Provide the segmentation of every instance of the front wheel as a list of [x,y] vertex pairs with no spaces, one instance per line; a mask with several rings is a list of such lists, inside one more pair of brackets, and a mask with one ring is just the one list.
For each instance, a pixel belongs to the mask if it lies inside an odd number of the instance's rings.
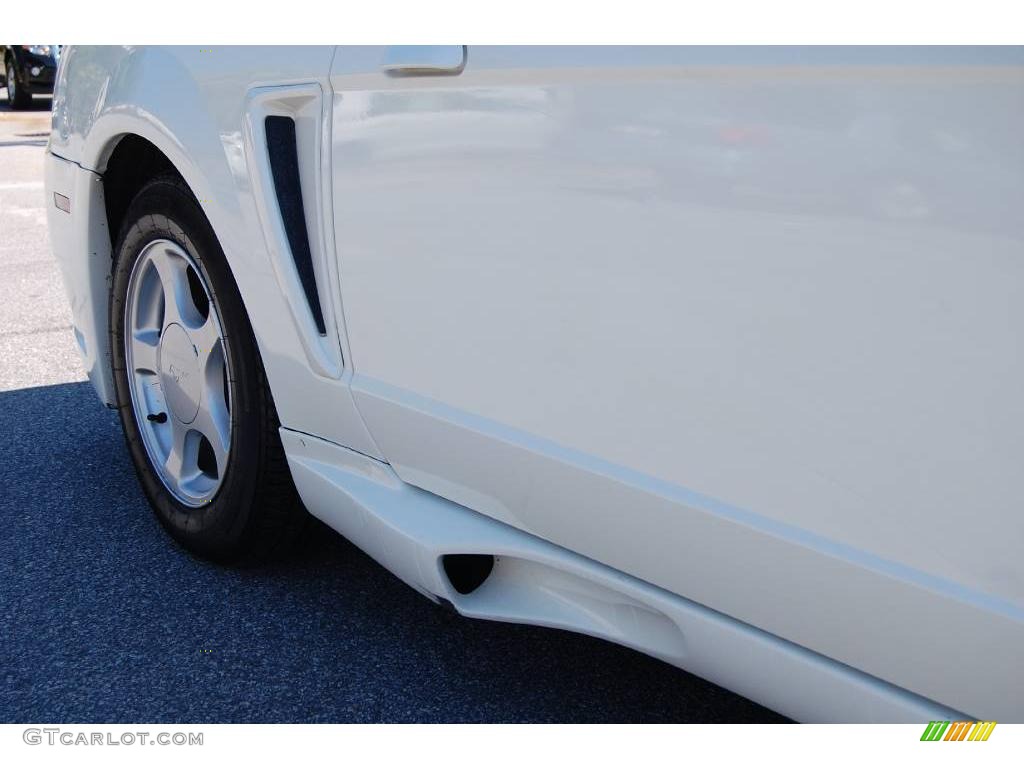
[[219,561],[260,560],[285,552],[300,538],[308,518],[294,489],[278,433],[279,424],[256,344],[239,294],[217,239],[193,195],[178,177],[166,176],[147,183],[130,204],[116,249],[110,300],[110,331],[115,390],[125,438],[141,484],[159,521],[178,542],[194,553]]
[[6,64],[6,85],[8,93],[8,100],[12,109],[18,110],[27,108],[32,102],[31,93],[26,85],[19,82],[17,76],[13,60],[8,60]]

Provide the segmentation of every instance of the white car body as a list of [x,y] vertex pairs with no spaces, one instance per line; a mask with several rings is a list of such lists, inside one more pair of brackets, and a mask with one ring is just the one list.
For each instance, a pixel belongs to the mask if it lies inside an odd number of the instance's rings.
[[[70,213],[50,207],[51,242],[63,269],[85,366],[102,401],[112,403],[107,321],[110,259],[103,181],[109,158],[126,134],[142,137],[164,154],[199,199],[219,239],[249,314],[272,390],[295,483],[307,508],[418,590],[465,615],[567,628],[636,647],[802,721],[1024,720],[1024,141],[1024,54],[1020,49],[896,48],[428,48],[71,48],[62,55],[47,165],[47,194],[68,197]],[[295,119],[305,212],[326,334],[318,333],[288,246],[270,180],[262,119],[275,113]],[[492,575],[468,595],[454,589],[441,562],[450,554],[494,555]]]

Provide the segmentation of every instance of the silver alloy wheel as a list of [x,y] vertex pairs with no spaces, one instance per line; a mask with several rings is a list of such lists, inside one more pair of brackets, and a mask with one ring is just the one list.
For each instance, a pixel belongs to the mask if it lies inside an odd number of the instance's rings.
[[6,84],[8,93],[8,101],[10,105],[13,105],[17,96],[15,89],[16,85],[15,70],[13,66],[9,64],[7,71],[7,80]]
[[183,504],[197,508],[211,501],[224,479],[231,445],[230,373],[225,340],[213,294],[193,260],[178,244],[162,239],[147,243],[132,269],[127,291],[124,336],[126,372],[135,419],[147,454],[166,488]]

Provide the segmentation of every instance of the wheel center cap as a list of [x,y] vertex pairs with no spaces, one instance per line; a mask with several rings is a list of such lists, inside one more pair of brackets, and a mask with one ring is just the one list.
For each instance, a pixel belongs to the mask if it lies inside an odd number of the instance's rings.
[[186,424],[191,423],[197,415],[202,389],[201,385],[198,354],[186,331],[179,324],[172,324],[162,333],[159,350],[159,360],[160,378],[166,402],[174,417]]

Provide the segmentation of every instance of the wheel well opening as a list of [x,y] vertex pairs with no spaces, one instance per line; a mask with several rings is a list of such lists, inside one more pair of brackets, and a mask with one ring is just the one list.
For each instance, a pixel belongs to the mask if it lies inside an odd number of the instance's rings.
[[132,200],[145,183],[156,176],[168,173],[178,174],[170,160],[152,143],[136,135],[126,135],[118,142],[109,159],[103,177],[106,216],[112,244],[116,243],[124,217]]

